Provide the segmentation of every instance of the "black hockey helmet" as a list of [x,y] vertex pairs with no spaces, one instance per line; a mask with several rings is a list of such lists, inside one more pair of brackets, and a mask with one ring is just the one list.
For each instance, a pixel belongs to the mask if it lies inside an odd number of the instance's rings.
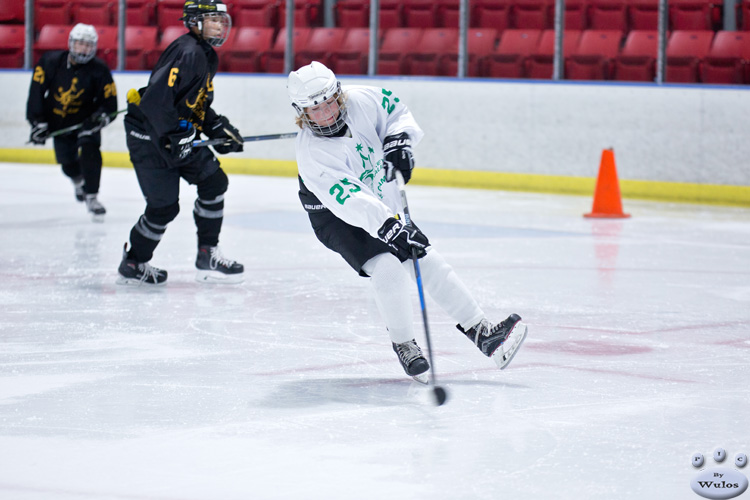
[[[215,47],[220,47],[228,38],[232,23],[231,18],[227,11],[227,7],[222,0],[188,0],[184,3],[183,10],[183,17],[181,18],[188,29],[198,28],[202,38],[208,43]],[[217,22],[217,25],[211,25],[206,29],[206,20]]]

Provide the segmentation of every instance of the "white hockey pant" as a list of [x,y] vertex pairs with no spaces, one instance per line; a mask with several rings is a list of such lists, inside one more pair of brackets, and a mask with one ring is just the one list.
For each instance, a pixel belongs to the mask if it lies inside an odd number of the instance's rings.
[[[412,260],[401,263],[393,254],[381,254],[364,263],[363,269],[371,278],[378,308],[385,322],[392,342],[400,343],[415,339],[412,302],[415,276]],[[427,255],[419,260],[424,290],[454,321],[466,329],[476,325],[485,315],[466,287],[460,280],[452,268],[433,247],[429,247]]]

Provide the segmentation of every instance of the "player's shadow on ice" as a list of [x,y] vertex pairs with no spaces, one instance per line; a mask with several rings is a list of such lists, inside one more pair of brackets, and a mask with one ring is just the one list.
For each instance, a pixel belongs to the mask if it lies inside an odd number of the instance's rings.
[[[430,387],[405,378],[362,378],[328,378],[306,379],[280,384],[277,390],[260,402],[261,406],[276,408],[298,408],[313,407],[335,403],[381,406],[401,406],[411,404],[422,405]],[[446,388],[450,393],[451,387],[463,386],[482,387],[486,389],[482,394],[486,396],[488,391],[505,388],[518,389],[527,388],[527,386],[494,381],[451,380],[447,379],[438,379],[438,384]]]

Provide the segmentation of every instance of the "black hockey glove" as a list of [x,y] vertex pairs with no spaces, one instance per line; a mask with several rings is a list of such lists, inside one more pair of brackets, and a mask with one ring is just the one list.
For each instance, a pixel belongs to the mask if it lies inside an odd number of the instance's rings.
[[110,123],[111,119],[110,115],[104,112],[96,113],[93,114],[83,122],[82,129],[78,136],[84,136],[91,135],[99,131]]
[[48,123],[44,122],[33,122],[30,137],[30,142],[37,145],[44,145],[49,134],[49,128]]
[[231,125],[228,119],[224,116],[218,115],[217,119],[211,127],[205,131],[206,135],[212,139],[224,139],[228,140],[224,144],[214,145],[214,149],[220,154],[224,154],[243,151],[243,140],[239,131]]
[[409,182],[414,164],[413,156],[411,148],[411,140],[407,133],[401,133],[396,135],[392,135],[385,138],[383,146],[385,165],[386,181],[390,182],[395,179],[395,173],[394,169],[398,169],[403,174],[405,184]]
[[378,237],[384,242],[390,246],[393,252],[402,262],[408,260],[412,254],[412,249],[416,249],[418,258],[423,257],[426,253],[425,248],[430,245],[427,237],[417,228],[413,226],[405,226],[397,216],[388,218],[378,231]]
[[179,125],[179,131],[168,135],[163,138],[164,146],[168,151],[174,163],[178,166],[189,161],[192,150],[192,143],[196,135],[196,131],[191,122],[184,120],[180,120]]

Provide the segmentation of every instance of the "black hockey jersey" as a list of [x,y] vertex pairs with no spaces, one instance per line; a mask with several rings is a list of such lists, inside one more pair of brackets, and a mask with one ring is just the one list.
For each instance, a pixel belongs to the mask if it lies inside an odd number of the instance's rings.
[[159,139],[178,130],[180,120],[188,120],[199,131],[211,126],[219,116],[210,108],[213,98],[213,80],[218,68],[218,56],[211,46],[193,33],[189,32],[173,41],[162,54],[151,74],[147,87],[140,90],[141,100],[134,117],[144,122],[144,128],[158,144]]
[[110,70],[102,60],[95,58],[85,64],[73,64],[68,61],[68,51],[55,51],[45,53],[40,59],[34,70],[27,105],[27,120],[32,123],[37,122],[49,122],[49,130],[53,131],[81,123],[92,115],[104,112],[114,114],[117,110],[117,92]]

